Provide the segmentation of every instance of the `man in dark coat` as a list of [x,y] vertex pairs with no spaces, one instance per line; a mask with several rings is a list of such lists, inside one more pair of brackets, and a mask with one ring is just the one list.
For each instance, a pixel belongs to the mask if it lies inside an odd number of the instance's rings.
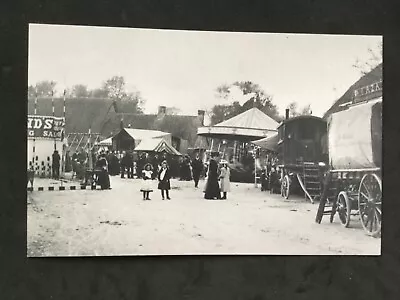
[[92,163],[94,167],[96,164],[97,158],[96,154],[94,150],[92,150],[91,154],[92,158]]
[[[123,158],[122,156],[120,165],[121,169],[121,178],[125,178],[124,175],[125,177],[125,172],[127,171],[129,163],[128,165],[128,155],[125,151],[123,154]],[[129,177],[129,172],[128,174],[128,179]]]
[[79,153],[78,155],[78,159],[79,163],[83,165],[85,162],[87,158],[87,155],[83,148],[82,148]]
[[126,162],[127,174],[128,178],[133,178],[133,153],[131,151],[127,151],[126,157],[127,156]]
[[200,175],[203,169],[203,164],[200,160],[198,155],[196,155],[196,157],[194,161],[192,163],[192,167],[194,183],[195,183],[195,188],[198,188],[199,178],[200,180]]
[[52,155],[52,172],[53,176],[51,176],[55,179],[59,179],[60,161],[60,156],[57,150],[54,150],[53,154]]
[[158,176],[158,171],[160,162],[157,154],[156,153],[152,160],[153,172],[153,179],[157,178]]
[[185,180],[185,162],[183,157],[180,157],[179,160],[179,175],[180,179],[178,180],[182,181]]
[[217,157],[216,155],[212,155],[211,159],[210,159],[208,168],[207,177],[206,187],[204,193],[205,193],[204,198],[210,200],[217,199],[221,199],[220,186],[219,188],[218,178],[219,180],[218,167]]
[[142,176],[142,172],[143,168],[146,163],[146,154],[144,153],[142,153],[139,158],[137,164],[137,171],[138,177],[141,177]]
[[72,163],[69,151],[68,149],[65,156],[65,172],[71,172],[72,170]]
[[116,156],[115,151],[112,151],[111,155],[110,153],[110,162],[109,160],[110,166],[110,175],[114,176],[115,175],[119,175],[120,170],[119,161],[118,157]]
[[184,160],[185,178],[186,181],[191,181],[192,179],[192,172],[191,168],[192,168],[191,164],[191,160],[189,156],[190,155],[186,155]]

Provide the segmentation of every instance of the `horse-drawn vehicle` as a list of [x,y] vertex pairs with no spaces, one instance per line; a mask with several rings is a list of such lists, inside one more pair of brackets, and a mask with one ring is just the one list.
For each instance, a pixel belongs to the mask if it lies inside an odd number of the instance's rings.
[[323,141],[326,139],[327,129],[326,122],[321,118],[309,115],[306,115],[288,118],[288,111],[286,114],[287,118],[282,122],[278,128],[278,159],[280,163],[278,167],[280,171],[281,191],[281,195],[287,199],[292,191],[297,187],[302,189],[305,195],[312,203],[320,196],[322,185],[322,175],[325,171],[327,166],[327,150]]
[[379,236],[381,231],[382,211],[381,151],[382,147],[382,96],[361,102],[353,101],[346,109],[331,115],[328,124],[329,165],[330,167],[325,177],[322,195],[315,222],[320,223],[324,214],[329,214],[331,223],[338,212],[339,220],[345,227],[349,227],[351,215],[358,215],[365,231],[371,236]]

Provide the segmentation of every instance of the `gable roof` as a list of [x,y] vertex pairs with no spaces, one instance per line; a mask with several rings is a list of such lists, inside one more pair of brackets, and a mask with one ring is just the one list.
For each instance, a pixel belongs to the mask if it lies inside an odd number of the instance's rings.
[[181,153],[179,152],[171,145],[165,140],[162,138],[148,138],[141,141],[137,147],[136,145],[135,151],[164,152],[166,152],[170,154],[181,156]]
[[238,115],[220,123],[213,126],[218,127],[229,127],[238,128],[259,129],[263,129],[276,130],[278,123],[270,117],[258,109],[254,107]]
[[337,100],[325,113],[323,117],[325,119],[333,113],[343,110],[347,108],[340,106],[342,104],[352,101],[353,97],[354,91],[355,90],[360,88],[374,83],[382,79],[383,74],[383,64],[381,63],[367,74],[363,76],[356,82]]

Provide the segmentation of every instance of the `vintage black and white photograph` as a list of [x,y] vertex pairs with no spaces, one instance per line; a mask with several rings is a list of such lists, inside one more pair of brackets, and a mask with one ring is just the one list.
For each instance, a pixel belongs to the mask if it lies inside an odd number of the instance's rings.
[[199,31],[36,24],[29,24],[27,122],[27,257],[79,256],[213,255],[380,255],[382,218],[382,162],[383,36]]

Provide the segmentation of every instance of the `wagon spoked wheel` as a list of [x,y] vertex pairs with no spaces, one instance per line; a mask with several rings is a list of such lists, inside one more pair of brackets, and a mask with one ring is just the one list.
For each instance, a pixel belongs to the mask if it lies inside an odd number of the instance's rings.
[[337,198],[337,209],[336,207],[339,217],[339,218],[343,226],[347,228],[348,227],[350,222],[351,208],[351,203],[347,193],[342,191],[343,192],[340,192]]
[[288,175],[285,175],[282,181],[281,188],[281,195],[286,199],[290,198],[289,197],[290,191],[290,179]]
[[374,236],[379,236],[381,231],[382,211],[382,187],[381,180],[376,174],[372,173],[373,174],[365,174],[362,179],[360,185],[358,195],[358,202],[360,218],[363,227],[367,234]]

